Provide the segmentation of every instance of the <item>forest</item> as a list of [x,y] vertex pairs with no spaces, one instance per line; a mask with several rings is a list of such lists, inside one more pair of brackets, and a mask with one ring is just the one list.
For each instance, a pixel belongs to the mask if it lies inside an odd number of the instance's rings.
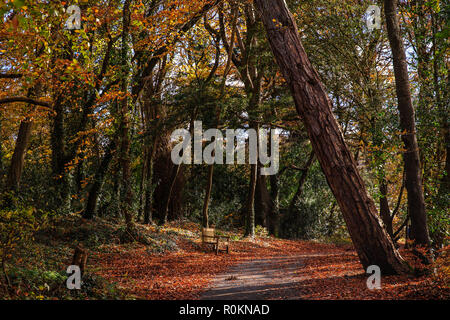
[[[353,299],[397,299],[446,300],[450,299],[449,214],[450,181],[449,72],[450,2],[439,0],[315,0],[0,0],[0,300],[133,299],[159,300],[188,299]],[[381,281],[371,287],[368,278],[373,267],[381,272]],[[265,269],[269,280],[259,279]]]

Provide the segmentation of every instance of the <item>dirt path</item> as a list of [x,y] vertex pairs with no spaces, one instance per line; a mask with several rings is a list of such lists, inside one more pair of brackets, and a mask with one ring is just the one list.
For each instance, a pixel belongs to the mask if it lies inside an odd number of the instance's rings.
[[245,262],[235,265],[228,271],[217,276],[210,284],[207,290],[200,297],[201,300],[249,300],[286,299],[301,299],[298,288],[298,282],[303,278],[298,271],[304,267],[303,259],[299,256],[276,256],[264,259],[257,259]]

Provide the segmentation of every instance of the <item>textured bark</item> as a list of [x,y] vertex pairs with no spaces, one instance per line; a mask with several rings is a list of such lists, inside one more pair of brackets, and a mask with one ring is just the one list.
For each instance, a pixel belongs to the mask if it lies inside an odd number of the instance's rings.
[[138,214],[136,220],[136,221],[140,221],[143,214],[145,202],[145,182],[147,174],[148,166],[148,152],[147,147],[146,149],[144,145],[144,149],[142,157],[141,179],[140,183],[138,196],[139,198]]
[[245,236],[254,237],[255,233],[255,198],[257,174],[257,165],[252,163],[250,172],[249,191],[248,195],[246,213],[246,225]]
[[407,66],[406,56],[397,16],[397,6],[395,0],[384,0],[387,31],[392,52],[398,104],[398,108],[400,116],[400,126],[403,132],[402,139],[405,147],[405,151],[403,155],[406,180],[406,187],[408,198],[408,208],[411,220],[411,228],[412,236],[416,244],[430,246],[430,240],[428,231],[423,190],[419,151],[417,142],[414,112],[411,96]]
[[169,215],[169,210],[173,192],[178,176],[180,172],[181,165],[175,165],[172,171],[172,173],[170,181],[170,185],[168,191],[167,198],[165,202],[164,215],[164,219],[162,220],[162,224],[163,224],[167,223]]
[[[221,85],[221,89],[219,97],[219,101],[221,101],[225,94],[226,82],[227,77],[231,69],[232,61],[232,55],[234,47],[235,37],[237,29],[237,9],[236,5],[233,9],[232,30],[232,34],[230,40],[230,44],[227,49],[227,61],[224,72]],[[206,189],[203,207],[202,216],[202,224],[204,228],[209,228],[209,217],[208,212],[213,183],[214,168],[214,164],[208,166],[208,173]],[[203,85],[207,85],[212,79],[219,65],[220,59],[220,48],[221,47],[217,46],[216,56],[214,66],[211,71],[208,77]],[[216,41],[219,42],[220,36],[218,33],[205,22],[205,25],[210,32],[217,37]],[[220,120],[221,110],[216,107],[216,128],[220,125]]]
[[153,144],[150,151],[148,155],[147,164],[146,178],[145,185],[146,183],[145,190],[145,194],[144,215],[144,224],[153,224],[153,183],[152,185],[153,179],[153,169],[154,165],[153,165],[157,143],[157,139],[155,136]]
[[105,175],[113,158],[113,151],[115,150],[116,144],[115,137],[110,143],[107,148],[97,171],[95,175],[94,180],[91,186],[88,197],[85,209],[83,213],[83,218],[88,219],[93,218],[96,213],[98,198],[100,192],[102,187]]
[[71,265],[75,265],[79,266],[81,274],[82,275],[83,275],[86,269],[88,255],[88,251],[85,249],[80,245],[77,245],[75,249]]
[[392,218],[391,217],[388,199],[387,196],[388,191],[388,187],[386,182],[383,178],[383,180],[379,187],[380,194],[381,196],[379,201],[380,209],[380,215],[383,222],[386,230],[392,239],[394,239],[393,234]]
[[61,95],[59,96],[53,107],[55,115],[53,121],[51,132],[51,145],[52,153],[51,157],[52,161],[52,166],[53,180],[56,202],[57,206],[64,211],[68,209],[70,205],[69,192],[69,184],[66,169],[67,160],[66,155],[66,147],[65,140],[66,134],[64,126],[64,108]]
[[209,228],[209,219],[208,210],[210,199],[213,183],[213,181],[214,165],[209,165],[208,170],[207,183],[206,188],[206,192],[203,205],[202,216],[202,226],[205,228]]
[[269,213],[267,222],[268,226],[268,231],[269,235],[278,236],[279,218],[280,214],[279,203],[279,193],[278,178],[278,174],[270,175],[270,194],[272,202],[272,209]]
[[261,15],[274,55],[294,98],[297,111],[302,118],[307,129],[313,149],[342,212],[355,248],[364,269],[371,265],[378,265],[381,269],[383,274],[403,273],[409,270],[406,264],[397,251],[377,216],[376,208],[373,201],[367,194],[366,188],[360,176],[355,162],[345,142],[337,122],[331,110],[331,103],[317,73],[311,64],[301,43],[296,24],[284,0],[255,0],[254,3]]
[[260,172],[261,165],[258,166],[258,171],[256,187],[255,202],[255,224],[260,225],[264,227],[268,227],[269,223],[270,216],[273,209],[273,203],[269,192],[267,186],[267,178],[265,175],[261,175]]
[[[122,169],[123,194],[121,197],[121,212],[125,220],[128,232],[132,233],[134,228],[132,214],[131,210],[132,206],[132,198],[133,198],[131,186],[131,176],[130,143],[129,130],[128,107],[128,98],[125,96],[121,101],[121,108],[120,112],[121,122],[120,128],[121,136],[120,161]],[[128,91],[128,75],[129,71],[128,66],[128,54],[129,50],[128,43],[129,28],[130,22],[130,4],[131,0],[126,0],[124,4],[123,13],[122,49],[121,56],[123,70],[121,90],[125,95]]]
[[144,206],[143,210],[144,216],[144,224],[153,224],[153,195],[154,187],[153,183],[154,171],[154,165],[156,150],[159,142],[159,135],[161,134],[160,121],[160,112],[161,90],[167,71],[167,57],[163,57],[159,62],[159,68],[154,76],[154,70],[151,70],[148,80],[145,81],[144,89],[142,95],[142,112],[143,124],[145,131],[144,147],[145,159],[145,165],[146,169],[143,177],[144,201]]
[[8,173],[7,178],[7,183],[6,188],[13,191],[18,191],[24,165],[25,156],[31,134],[32,125],[33,125],[32,121],[25,120],[20,123],[19,131],[16,142],[14,151]]
[[[162,128],[163,132],[158,138],[158,143],[154,160],[153,177],[153,184],[155,188],[153,195],[153,202],[154,214],[153,218],[157,219],[159,223],[163,223],[166,211],[168,213],[167,218],[169,220],[177,218],[182,215],[182,204],[181,200],[184,183],[184,171],[182,165],[176,177],[176,181],[173,181],[175,166],[171,160],[171,151],[170,136]],[[167,211],[167,199],[169,199],[169,205]]]

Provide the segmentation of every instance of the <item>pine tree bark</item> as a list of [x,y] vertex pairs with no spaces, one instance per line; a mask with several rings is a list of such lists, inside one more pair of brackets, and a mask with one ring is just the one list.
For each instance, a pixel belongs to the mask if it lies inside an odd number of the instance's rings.
[[325,175],[328,183],[340,207],[355,248],[363,267],[366,268],[371,265],[378,265],[381,269],[383,274],[391,274],[408,272],[409,268],[397,251],[377,216],[376,208],[373,201],[368,195],[366,189],[355,162],[345,142],[337,122],[331,110],[331,103],[316,71],[311,64],[301,43],[296,24],[284,0],[255,0],[254,4],[259,11],[263,21],[273,53],[293,96],[297,111],[302,118],[307,129],[313,149]]
[[397,15],[397,5],[395,0],[384,0],[384,6],[387,31],[392,53],[399,113],[400,115],[400,125],[402,132],[402,139],[405,147],[405,151],[403,155],[406,179],[406,187],[408,198],[408,208],[411,220],[411,228],[412,236],[416,244],[430,246],[430,240],[428,231],[423,190],[419,151],[417,142],[414,111],[412,103],[405,50],[401,36],[399,23]]

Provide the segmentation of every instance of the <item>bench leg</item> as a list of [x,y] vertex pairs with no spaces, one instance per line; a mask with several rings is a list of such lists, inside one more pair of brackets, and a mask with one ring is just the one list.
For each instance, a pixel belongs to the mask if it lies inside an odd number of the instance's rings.
[[219,249],[219,240],[217,240],[216,247],[216,255],[218,255]]

